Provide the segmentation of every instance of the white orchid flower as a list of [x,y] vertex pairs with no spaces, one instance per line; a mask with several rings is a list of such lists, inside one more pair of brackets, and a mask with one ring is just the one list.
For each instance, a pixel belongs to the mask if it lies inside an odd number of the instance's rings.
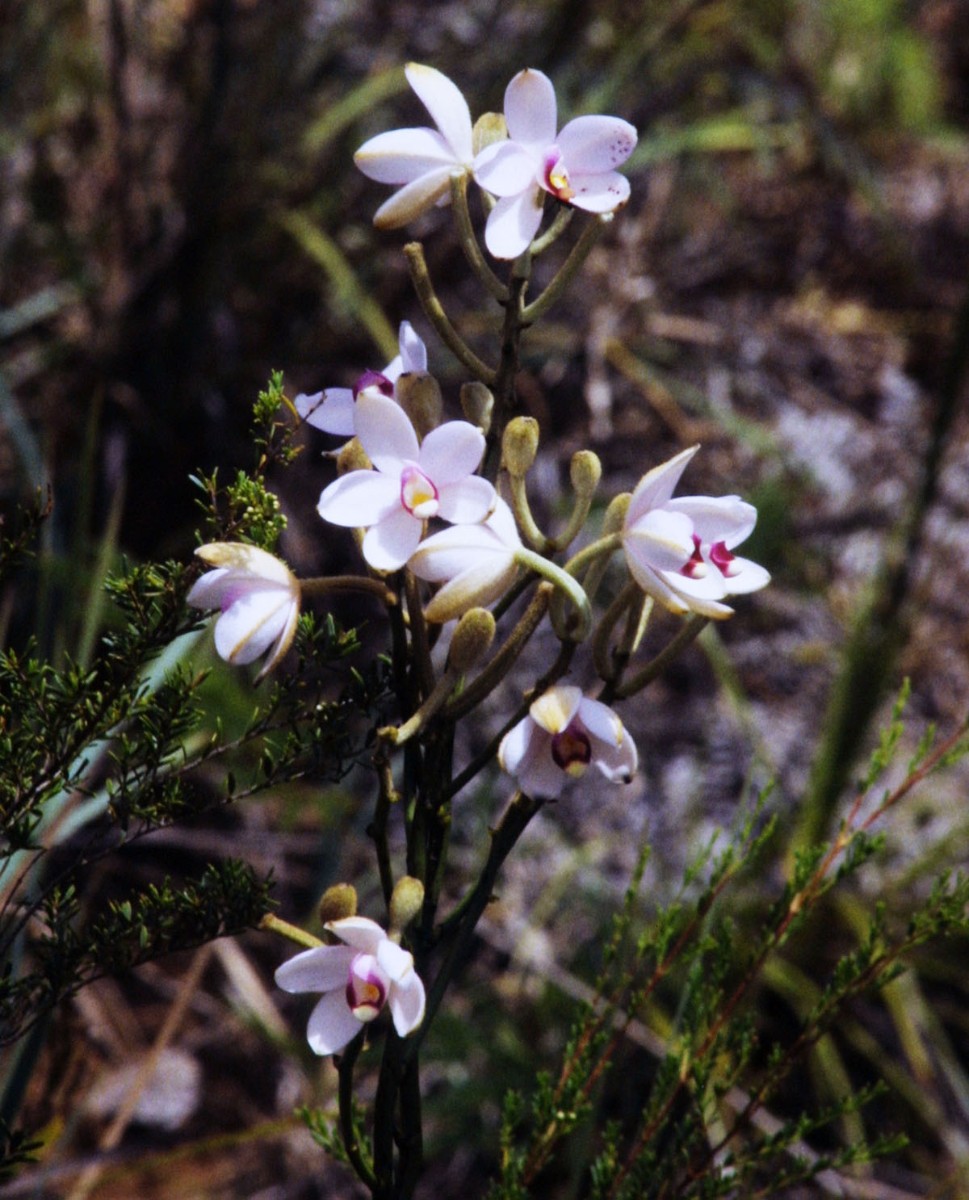
[[471,118],[467,103],[456,85],[434,68],[410,62],[405,69],[407,80],[434,120],[437,130],[424,127],[399,129],[376,135],[359,148],[354,156],[355,163],[366,176],[380,183],[402,185],[376,212],[373,223],[379,228],[392,229],[405,225],[431,207],[448,199],[451,175],[456,171],[469,171],[473,160]]
[[504,112],[509,138],[482,149],[473,164],[477,184],[499,198],[486,223],[485,240],[489,251],[499,259],[514,259],[528,248],[540,225],[545,194],[589,212],[602,214],[616,210],[629,199],[629,181],[615,170],[631,155],[638,139],[635,127],[620,118],[604,116],[583,116],[570,121],[557,133],[557,113],[554,86],[545,74],[535,69],[519,71],[506,88]]
[[622,533],[623,546],[630,572],[640,587],[674,613],[694,612],[717,619],[732,615],[733,610],[721,601],[728,596],[756,591],[768,583],[771,575],[757,564],[734,555],[731,551],[751,533],[756,521],[756,509],[736,496],[671,498],[682,473],[698,447],[691,447],[650,471],[637,486],[631,498]]
[[638,759],[636,747],[616,713],[604,703],[584,696],[578,687],[559,685],[550,689],[532,703],[527,716],[507,733],[500,744],[498,755],[502,769],[515,776],[522,791],[531,796],[556,798],[569,780],[580,777],[591,764],[612,782],[629,782],[637,769]]
[[443,623],[459,616],[475,606],[485,607],[503,595],[513,584],[518,573],[516,553],[522,546],[512,511],[505,501],[496,496],[494,510],[483,523],[456,525],[435,534],[421,542],[408,561],[408,568],[421,579],[443,584],[425,609],[427,619],[436,623]]
[[414,1032],[423,1020],[425,1005],[424,985],[414,968],[413,956],[393,941],[377,923],[364,917],[352,916],[326,923],[325,928],[340,938],[344,945],[316,947],[300,953],[280,966],[275,973],[276,985],[290,993],[324,993],[309,1017],[307,1036],[310,1047],[319,1056],[338,1053],[371,1021],[375,1019],[385,1006],[389,1007],[396,1031],[402,1037]]
[[451,421],[434,428],[420,444],[412,424],[399,405],[379,393],[364,391],[356,401],[355,433],[375,470],[352,470],[324,489],[317,509],[324,519],[340,526],[367,527],[362,549],[366,561],[376,570],[393,571],[403,566],[419,544],[426,521],[435,516],[452,523],[475,523],[486,519],[498,499],[492,484],[475,474],[485,449],[485,438],[476,427],[465,421]]
[[300,416],[309,424],[325,432],[345,437],[352,437],[354,433],[355,400],[364,390],[373,389],[389,397],[396,397],[396,385],[401,375],[413,372],[424,372],[427,368],[427,347],[408,321],[403,321],[399,330],[399,353],[381,372],[366,371],[351,388],[329,388],[311,395],[301,393],[295,397],[294,404]]
[[239,543],[211,543],[198,548],[195,553],[214,569],[199,578],[186,597],[187,603],[199,608],[219,608],[222,612],[215,625],[215,646],[220,657],[233,664],[247,664],[268,653],[268,658],[260,673],[260,679],[279,662],[292,642],[300,612],[300,584],[284,563],[267,552],[253,546]]

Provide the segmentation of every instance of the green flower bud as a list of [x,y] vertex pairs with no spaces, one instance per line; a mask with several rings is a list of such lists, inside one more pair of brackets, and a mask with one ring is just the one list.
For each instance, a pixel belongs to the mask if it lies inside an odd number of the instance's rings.
[[502,447],[502,464],[512,477],[523,478],[534,463],[537,453],[539,441],[539,426],[537,421],[530,417],[516,417],[508,423],[504,432]]
[[420,880],[410,876],[403,876],[394,887],[389,906],[390,937],[399,936],[421,911],[424,898],[424,887]]
[[396,398],[414,426],[420,440],[440,424],[443,412],[443,401],[440,386],[433,376],[425,372],[408,372],[399,377],[395,386]]
[[474,124],[472,132],[472,152],[476,156],[486,147],[496,142],[506,140],[508,136],[507,125],[503,114],[489,112],[483,114]]
[[605,536],[622,531],[631,498],[631,493],[619,493],[610,503],[606,511],[603,522],[602,535]]
[[[355,889],[351,884],[341,883],[332,886],[326,890],[319,903],[319,915],[321,922],[325,925],[329,922],[356,915],[357,909],[357,894]],[[339,939],[328,932],[324,932],[323,939],[328,944],[339,944]]]
[[337,471],[340,476],[355,470],[366,470],[372,467],[370,460],[360,443],[354,438],[345,444],[341,449],[337,457]]
[[583,450],[575,453],[572,458],[570,468],[570,474],[572,486],[577,495],[584,498],[592,497],[601,479],[602,467],[600,459],[593,451]]
[[476,607],[466,612],[460,619],[453,634],[449,654],[449,663],[456,670],[463,673],[475,665],[487,652],[493,642],[496,626],[495,618],[487,609]]
[[466,419],[487,434],[490,428],[494,401],[493,394],[487,386],[479,381],[472,381],[462,384],[460,391],[460,402]]

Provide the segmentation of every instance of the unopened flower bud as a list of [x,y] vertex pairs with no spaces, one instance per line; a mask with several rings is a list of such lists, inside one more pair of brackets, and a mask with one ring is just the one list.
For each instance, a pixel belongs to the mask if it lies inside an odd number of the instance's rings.
[[395,391],[396,398],[411,421],[421,441],[430,432],[440,425],[443,412],[443,401],[440,386],[434,377],[428,373],[415,371],[400,375],[396,383]]
[[489,649],[494,639],[496,626],[495,618],[487,609],[476,607],[471,609],[460,618],[453,634],[449,654],[449,662],[452,667],[462,673],[473,667]]
[[337,457],[337,469],[338,475],[343,475],[355,470],[369,470],[372,465],[369,458],[358,440],[354,437],[342,447]]
[[[355,889],[351,884],[341,883],[329,887],[322,896],[319,905],[319,917],[323,924],[349,917],[355,916],[357,911],[357,894]],[[335,944],[340,940],[327,932],[324,937],[329,944]]]
[[502,447],[502,464],[512,477],[523,478],[534,463],[537,453],[539,441],[539,426],[537,421],[530,417],[517,417],[509,422],[504,432]]
[[508,130],[504,115],[499,113],[486,112],[475,123],[472,130],[472,150],[475,157],[488,146],[508,138]]
[[484,384],[479,381],[471,381],[463,384],[460,390],[460,401],[465,418],[471,423],[477,426],[483,433],[487,434],[491,425],[494,398],[490,389]]
[[602,468],[600,459],[593,451],[583,450],[575,453],[572,458],[570,468],[570,474],[572,486],[577,495],[584,498],[591,497],[598,485],[602,474]]
[[619,532],[623,527],[631,499],[631,493],[619,493],[608,505],[604,518],[602,532],[603,536]]
[[424,898],[424,887],[419,879],[409,876],[403,876],[394,887],[389,906],[390,935],[393,939],[395,934],[399,935],[415,918],[421,911]]

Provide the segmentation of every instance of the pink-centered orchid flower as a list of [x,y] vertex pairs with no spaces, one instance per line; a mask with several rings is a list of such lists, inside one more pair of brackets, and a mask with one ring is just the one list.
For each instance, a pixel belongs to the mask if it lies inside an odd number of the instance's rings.
[[199,578],[186,597],[187,603],[200,609],[219,608],[221,613],[215,624],[215,646],[220,657],[233,664],[247,664],[268,653],[268,658],[260,673],[260,679],[279,662],[292,642],[300,611],[300,584],[282,561],[257,547],[239,543],[211,543],[198,548],[195,553],[213,569]]
[[403,226],[434,205],[446,201],[449,195],[451,175],[457,171],[469,172],[472,160],[472,123],[467,103],[456,85],[434,68],[410,62],[405,69],[407,80],[434,120],[437,129],[422,127],[393,130],[374,136],[358,149],[354,156],[355,163],[366,176],[380,183],[402,185],[376,212],[373,223],[379,228],[391,229]]
[[408,568],[420,578],[443,585],[432,598],[425,611],[428,620],[439,624],[457,618],[473,606],[486,606],[496,600],[512,586],[518,573],[516,552],[522,545],[511,508],[500,497],[496,497],[494,510],[483,523],[456,525],[435,534],[421,542],[408,561]]
[[486,519],[498,499],[491,483],[474,474],[481,460],[486,442],[479,429],[465,421],[451,421],[434,428],[420,444],[410,420],[395,402],[378,393],[366,391],[356,399],[355,433],[375,470],[353,470],[324,489],[317,509],[324,519],[338,525],[367,529],[362,548],[366,561],[377,570],[392,571],[403,566],[419,544],[426,521],[436,516],[452,523],[475,523]]
[[615,170],[630,156],[637,142],[636,128],[618,117],[584,116],[571,120],[557,133],[556,99],[552,82],[541,71],[527,68],[513,78],[506,89],[504,112],[509,138],[482,149],[473,164],[477,184],[499,198],[487,221],[484,240],[490,252],[499,259],[514,259],[527,248],[540,226],[545,193],[565,203],[598,214],[612,212],[628,201],[629,181]]
[[671,498],[683,472],[698,447],[691,447],[650,471],[639,483],[631,498],[621,537],[628,566],[637,584],[667,608],[676,613],[694,612],[717,619],[732,615],[733,610],[722,602],[725,597],[757,591],[768,583],[771,575],[759,565],[733,554],[733,549],[753,532],[757,509],[734,495],[716,498],[702,496]]
[[605,704],[583,695],[578,687],[560,685],[551,688],[531,704],[528,715],[505,735],[499,747],[499,761],[504,770],[515,776],[522,791],[527,795],[554,798],[558,796],[567,782],[583,775],[589,766],[594,766],[612,782],[630,782],[638,763],[637,749],[618,716]]
[[425,345],[408,321],[403,321],[399,331],[399,353],[381,372],[365,371],[351,388],[329,388],[311,395],[301,393],[295,397],[294,404],[300,416],[309,424],[325,432],[349,438],[354,435],[355,400],[364,390],[373,389],[388,397],[395,397],[397,380],[404,374],[412,372],[424,372],[427,368],[427,353]]
[[415,1031],[423,1020],[425,1005],[425,988],[414,968],[413,956],[391,939],[377,923],[364,917],[352,916],[326,923],[325,929],[340,938],[344,945],[315,947],[298,954],[276,969],[275,978],[277,986],[290,993],[323,993],[308,1019],[307,1037],[310,1047],[318,1056],[338,1053],[387,1006],[398,1034],[403,1037]]

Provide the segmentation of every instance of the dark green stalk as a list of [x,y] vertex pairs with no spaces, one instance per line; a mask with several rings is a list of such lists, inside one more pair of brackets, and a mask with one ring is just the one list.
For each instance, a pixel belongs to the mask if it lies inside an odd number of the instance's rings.
[[359,1034],[346,1048],[340,1057],[337,1069],[339,1082],[338,1087],[339,1116],[342,1141],[349,1160],[359,1179],[372,1191],[376,1185],[376,1180],[370,1165],[364,1157],[358,1140],[353,1105],[353,1070],[365,1039]]

